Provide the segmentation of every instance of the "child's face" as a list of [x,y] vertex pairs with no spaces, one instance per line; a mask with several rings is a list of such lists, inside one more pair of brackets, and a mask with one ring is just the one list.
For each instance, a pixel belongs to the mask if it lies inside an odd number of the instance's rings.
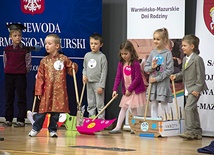
[[13,34],[10,35],[10,37],[13,43],[13,45],[17,46],[18,45],[21,43],[22,35],[23,34],[19,31],[15,31],[11,33]]
[[155,33],[153,37],[153,41],[156,48],[159,49],[163,49],[165,46],[165,40],[161,38],[160,34],[159,33]]
[[192,54],[193,53],[194,45],[193,44],[189,44],[188,42],[184,40],[183,42],[182,40],[182,47],[183,53],[187,55],[188,56]]
[[58,52],[60,45],[55,43],[55,38],[51,36],[50,37],[46,37],[45,40],[45,48],[47,52],[47,53],[55,55],[53,54],[56,54]]
[[104,45],[100,43],[100,40],[95,40],[94,38],[90,38],[90,45],[91,51],[95,53],[99,51],[100,51],[100,48]]
[[120,54],[123,59],[125,60],[123,61],[129,62],[131,59],[131,53],[127,50],[122,49],[121,51],[120,49]]

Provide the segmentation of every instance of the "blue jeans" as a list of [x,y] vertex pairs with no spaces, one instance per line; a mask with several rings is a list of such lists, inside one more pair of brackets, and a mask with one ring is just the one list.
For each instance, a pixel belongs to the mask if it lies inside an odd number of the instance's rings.
[[[49,132],[55,131],[56,133],[57,129],[57,124],[59,117],[60,113],[58,112],[50,112],[50,119],[49,123],[50,121],[48,128]],[[47,114],[49,113],[37,113],[39,114],[34,114],[36,115],[35,117],[35,121],[33,125],[33,129],[36,131],[40,131],[42,128],[46,115]]]

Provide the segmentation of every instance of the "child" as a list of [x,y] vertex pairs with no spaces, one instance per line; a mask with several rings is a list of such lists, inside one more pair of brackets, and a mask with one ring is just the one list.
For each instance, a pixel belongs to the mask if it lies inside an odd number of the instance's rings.
[[186,102],[185,109],[185,120],[186,130],[187,131],[182,134],[180,134],[180,137],[190,139],[202,139],[202,130],[200,126],[200,121],[198,112],[197,107],[197,103],[199,99],[200,95],[201,92],[208,89],[206,84],[205,81],[205,68],[203,60],[199,55],[199,51],[198,47],[199,43],[199,38],[194,35],[186,35],[182,40],[182,49],[184,53],[186,55],[183,59],[182,71],[176,74],[170,76],[171,80],[175,80],[174,79],[178,80],[183,79],[184,85]]
[[50,123],[48,129],[51,137],[57,137],[57,122],[59,118],[59,114],[62,112],[65,113],[69,113],[68,98],[66,83],[66,72],[73,76],[72,71],[73,67],[77,72],[77,64],[73,62],[67,57],[59,52],[61,46],[60,41],[60,37],[55,34],[49,34],[45,39],[45,49],[49,55],[45,56],[41,61],[38,70],[35,87],[35,95],[40,99],[40,103],[39,108],[35,121],[33,125],[33,129],[27,134],[32,137],[36,136],[40,132],[47,113],[50,113]]
[[[91,52],[86,53],[84,57],[83,68],[82,75],[83,73],[83,83],[87,83],[87,99],[88,105],[87,110],[89,114],[89,117],[92,116],[96,115],[96,108],[98,113],[103,109],[104,105],[105,86],[107,74],[107,61],[106,57],[100,50],[100,49],[103,45],[103,40],[100,34],[95,33],[90,36],[90,44]],[[105,112],[104,112],[97,118],[101,119],[105,119]]]
[[[167,46],[169,41],[168,36],[168,32],[166,28],[161,28],[163,29],[158,29],[154,32],[153,36],[153,40],[155,47],[155,49],[151,51],[144,67],[144,71],[148,73],[150,73],[149,78],[149,82],[152,84],[150,97],[149,99],[151,102],[150,109],[151,107],[151,117],[161,117],[163,118],[167,112],[167,104],[172,102],[172,93],[170,87],[170,80],[169,76],[173,73],[174,69],[173,64],[172,52],[165,47]],[[162,109],[162,114],[158,108],[160,102]]]
[[17,121],[14,127],[24,127],[25,125],[25,119],[27,111],[26,94],[27,83],[26,74],[30,71],[31,65],[31,54],[29,50],[21,43],[22,35],[22,30],[25,29],[24,25],[20,24],[10,24],[6,26],[9,28],[10,32],[9,36],[12,41],[12,44],[8,46],[4,49],[3,58],[4,67],[5,79],[5,91],[6,109],[5,114],[6,122],[2,125],[7,126],[12,126],[12,123],[14,115],[14,105],[15,91],[17,95],[18,114],[17,117]]
[[174,66],[174,70],[173,74],[180,72],[182,65],[182,54],[180,50],[181,49],[180,46],[178,38],[177,40],[169,40],[169,43],[168,48],[172,53]]
[[147,88],[149,84],[149,74],[148,74],[144,71],[144,67],[147,59],[149,55],[146,55],[142,58],[144,59],[139,59],[140,64],[141,68],[141,72],[145,87]]
[[119,58],[120,56],[120,61],[118,64],[117,71],[114,84],[112,97],[113,96],[117,95],[117,91],[121,81],[122,81],[122,91],[123,95],[119,105],[121,108],[118,119],[116,127],[112,130],[108,132],[112,134],[121,133],[121,128],[123,121],[124,121],[127,109],[130,108],[133,115],[136,116],[137,114],[137,108],[141,106],[145,103],[145,88],[141,73],[141,69],[137,54],[132,43],[127,40],[121,44],[120,47],[120,51]]

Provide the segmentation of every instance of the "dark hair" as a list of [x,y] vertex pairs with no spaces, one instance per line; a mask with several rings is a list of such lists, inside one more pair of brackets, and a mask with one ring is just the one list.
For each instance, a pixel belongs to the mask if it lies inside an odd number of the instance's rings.
[[166,40],[166,44],[170,43],[169,42],[169,37],[168,30],[166,28],[162,28],[160,29],[154,30],[156,31],[152,34],[154,35],[155,33],[159,33],[161,38]]
[[198,37],[193,34],[188,34],[190,35],[185,35],[182,40],[183,41],[185,41],[189,44],[193,44],[194,45],[193,52],[197,53],[195,54],[200,54],[199,48],[199,44],[200,40]]
[[99,40],[101,44],[103,43],[103,39],[101,35],[97,33],[93,33],[89,38],[91,39],[92,38],[96,40]]
[[[122,50],[124,49],[125,50],[129,51],[131,55],[131,60],[130,61],[132,66],[132,62],[133,64],[134,60],[138,60],[138,56],[136,51],[132,43],[128,40],[127,40],[123,42],[122,42],[119,49]],[[119,53],[120,63],[121,61],[124,65],[125,62],[121,55],[120,51]]]

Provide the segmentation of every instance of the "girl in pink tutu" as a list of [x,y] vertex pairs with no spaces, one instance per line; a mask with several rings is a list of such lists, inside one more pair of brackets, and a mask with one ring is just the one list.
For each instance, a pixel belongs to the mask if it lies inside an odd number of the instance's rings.
[[116,94],[121,81],[122,83],[122,91],[123,95],[119,105],[121,108],[118,118],[116,127],[112,130],[108,132],[112,134],[121,133],[121,127],[126,115],[126,110],[130,109],[132,113],[133,116],[137,115],[137,108],[144,105],[142,104],[146,103],[146,101],[145,88],[141,73],[141,69],[140,65],[136,51],[133,46],[133,45],[130,41],[126,40],[120,46],[120,54],[119,52],[120,61],[118,64],[117,71],[114,84],[113,90],[112,97],[116,95]]

